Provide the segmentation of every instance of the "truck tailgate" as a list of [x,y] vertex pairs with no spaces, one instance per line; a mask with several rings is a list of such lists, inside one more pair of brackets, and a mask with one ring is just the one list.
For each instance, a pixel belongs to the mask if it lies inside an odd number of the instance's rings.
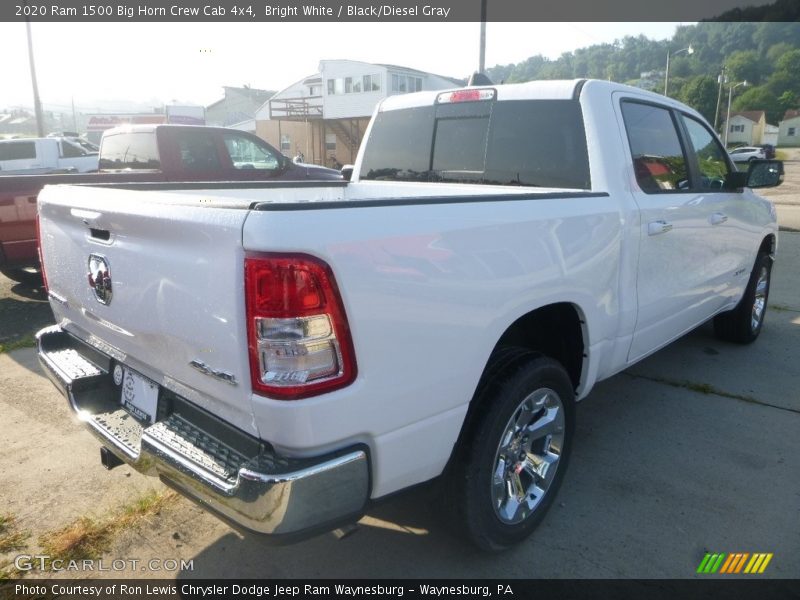
[[248,212],[248,203],[232,199],[211,201],[201,195],[181,196],[167,192],[134,192],[118,189],[59,186],[45,188],[39,197],[40,233],[48,286],[56,321],[66,329],[135,371],[249,433],[259,435],[252,416],[245,321],[242,227]]

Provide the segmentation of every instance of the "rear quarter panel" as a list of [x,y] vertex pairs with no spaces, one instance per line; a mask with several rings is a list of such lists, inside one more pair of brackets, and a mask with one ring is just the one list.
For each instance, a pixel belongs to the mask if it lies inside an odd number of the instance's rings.
[[[493,348],[510,323],[531,310],[555,302],[572,302],[586,318],[586,346],[608,344],[618,334],[621,222],[617,201],[608,196],[582,198],[373,207],[319,210],[279,210],[250,212],[242,234],[245,251],[302,252],[324,259],[333,269],[352,331],[359,376],[349,388],[306,400],[286,402],[253,395],[255,418],[262,436],[286,453],[314,453],[350,442],[364,442],[372,448],[374,496],[379,496],[438,475],[448,459],[479,378]],[[346,192],[386,197],[388,190],[379,193],[380,184],[354,184]]]

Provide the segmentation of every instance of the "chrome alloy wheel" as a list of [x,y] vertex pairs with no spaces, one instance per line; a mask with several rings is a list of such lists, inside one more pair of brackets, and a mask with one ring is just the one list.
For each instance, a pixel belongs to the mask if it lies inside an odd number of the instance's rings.
[[755,294],[751,317],[751,330],[755,332],[759,327],[763,318],[766,305],[766,298],[769,280],[769,273],[767,267],[763,266],[760,271],[755,288]]
[[565,417],[563,404],[558,394],[550,388],[540,388],[526,397],[515,410],[505,427],[495,455],[492,479],[492,501],[496,516],[505,524],[513,525],[521,522],[533,513],[546,494],[555,476],[561,456],[564,441]]

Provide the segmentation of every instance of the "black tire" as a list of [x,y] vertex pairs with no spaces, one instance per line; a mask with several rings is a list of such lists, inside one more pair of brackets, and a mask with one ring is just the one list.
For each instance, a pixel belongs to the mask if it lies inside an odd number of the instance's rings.
[[[575,418],[573,385],[564,368],[556,361],[539,354],[516,350],[504,352],[501,362],[509,367],[496,370],[476,395],[477,411],[448,471],[446,486],[449,499],[455,502],[460,532],[481,549],[496,552],[521,542],[533,532],[553,502],[566,470],[572,444]],[[514,433],[518,423],[528,424]]]
[[739,303],[734,309],[717,315],[713,320],[715,334],[722,340],[744,344],[753,342],[759,335],[762,330],[767,307],[771,277],[772,260],[768,254],[760,252],[757,257],[749,280],[743,296]]
[[41,275],[41,271],[21,268],[5,268],[0,269],[0,273],[9,279],[21,283],[35,285],[41,285],[43,281]]

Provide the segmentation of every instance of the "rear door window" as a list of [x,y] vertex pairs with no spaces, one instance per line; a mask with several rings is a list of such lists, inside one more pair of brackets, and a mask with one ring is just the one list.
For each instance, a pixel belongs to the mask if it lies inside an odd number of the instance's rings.
[[649,193],[681,191],[689,188],[689,176],[686,156],[681,145],[675,123],[669,110],[658,106],[625,100],[621,106],[624,121],[630,146],[636,178],[642,191]]
[[202,172],[217,171],[221,169],[220,159],[218,154],[214,136],[207,131],[187,129],[186,130],[176,129],[172,132],[177,148],[182,167],[187,171]]

